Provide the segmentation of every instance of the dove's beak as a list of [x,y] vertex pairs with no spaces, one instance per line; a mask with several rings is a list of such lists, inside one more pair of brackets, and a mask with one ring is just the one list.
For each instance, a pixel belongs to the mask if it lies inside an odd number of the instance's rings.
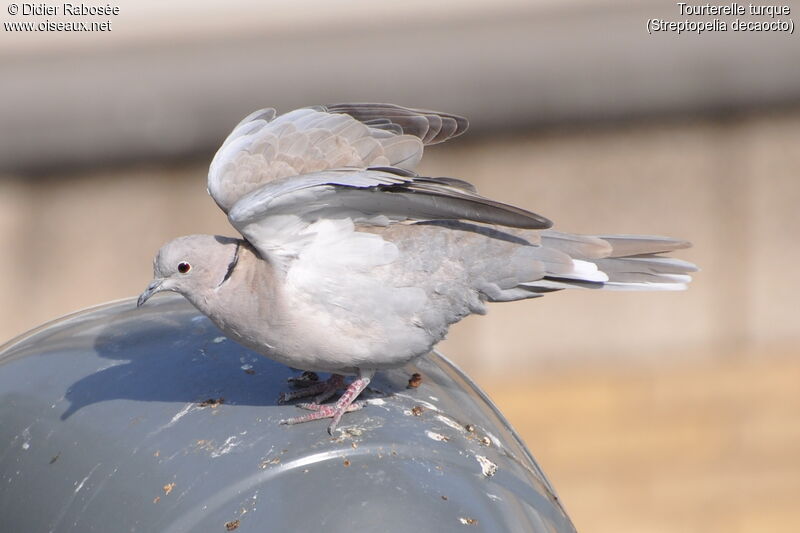
[[165,280],[162,278],[157,278],[152,281],[148,286],[146,290],[140,295],[137,301],[137,307],[141,307],[152,295],[160,291],[161,287]]

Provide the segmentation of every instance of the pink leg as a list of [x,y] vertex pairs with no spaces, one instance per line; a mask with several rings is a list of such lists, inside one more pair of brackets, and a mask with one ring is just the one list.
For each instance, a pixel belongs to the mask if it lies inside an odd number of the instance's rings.
[[284,403],[297,399],[311,396],[318,395],[315,399],[315,403],[321,403],[334,395],[336,391],[344,386],[344,376],[339,374],[332,374],[328,380],[310,385],[298,390],[282,393],[277,402]]
[[359,395],[369,384],[374,374],[374,370],[360,370],[358,378],[351,383],[336,403],[332,405],[302,404],[299,406],[315,411],[306,415],[295,417],[280,421],[280,423],[291,425],[326,418],[334,418],[328,428],[328,433],[332,436],[343,414],[346,412],[360,409],[364,405],[361,403],[354,403],[354,401]]

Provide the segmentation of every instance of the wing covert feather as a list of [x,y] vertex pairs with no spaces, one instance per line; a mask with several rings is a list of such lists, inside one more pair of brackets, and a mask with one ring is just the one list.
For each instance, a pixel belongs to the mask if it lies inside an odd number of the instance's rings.
[[465,187],[465,182],[445,179],[406,177],[389,172],[374,170],[331,170],[273,181],[248,194],[235,204],[229,213],[229,221],[265,256],[280,261],[297,256],[310,242],[303,236],[318,221],[351,219],[354,224],[385,225],[392,222],[459,219],[482,223],[529,229],[549,228],[550,221],[534,213],[484,198]]
[[273,180],[336,168],[348,167],[359,169],[380,166],[395,167],[412,171],[422,158],[424,145],[439,143],[463,133],[468,124],[465,118],[454,115],[393,105],[368,103],[364,104],[340,104],[302,108],[277,116],[274,108],[262,109],[250,114],[237,125],[223,143],[210,164],[207,189],[216,202],[226,213],[246,194]]

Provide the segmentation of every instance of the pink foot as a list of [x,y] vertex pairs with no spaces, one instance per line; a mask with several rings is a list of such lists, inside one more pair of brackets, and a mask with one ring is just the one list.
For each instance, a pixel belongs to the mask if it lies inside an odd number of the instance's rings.
[[296,376],[287,378],[287,382],[291,384],[292,386],[300,388],[301,387],[307,387],[314,384],[320,380],[316,372],[310,371],[303,371],[300,376]]
[[307,385],[303,385],[304,388],[298,390],[282,393],[277,402],[284,403],[298,399],[317,395],[314,401],[316,403],[321,403],[333,396],[337,391],[344,386],[344,376],[337,374],[333,374],[328,380]]
[[280,421],[280,423],[290,425],[326,418],[333,418],[328,428],[328,433],[332,435],[336,428],[344,413],[361,409],[365,403],[361,402],[353,402],[358,396],[369,384],[374,375],[374,371],[360,371],[357,379],[353,381],[335,404],[331,405],[319,405],[319,402],[302,404],[298,406],[314,411],[308,414]]

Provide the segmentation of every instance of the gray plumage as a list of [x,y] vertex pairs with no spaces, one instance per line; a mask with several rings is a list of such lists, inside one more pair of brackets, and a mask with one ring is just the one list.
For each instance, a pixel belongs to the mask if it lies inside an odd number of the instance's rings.
[[410,109],[391,104],[377,104],[364,103],[360,104],[336,104],[318,108],[333,113],[342,113],[347,114],[373,128],[383,129],[398,134],[408,134],[420,138],[425,145],[437,144],[458,136],[464,133],[468,126],[468,122],[465,118],[455,115],[433,111],[416,109]]
[[[587,236],[555,232],[549,220],[534,213],[479,196],[472,185],[460,179],[420,177],[414,171],[425,147],[459,135],[468,127],[465,119],[452,115],[385,104],[339,104],[301,109],[278,116],[271,108],[251,114],[234,129],[211,162],[208,191],[244,239],[198,235],[179,238],[162,247],[155,260],[155,279],[140,298],[140,305],[155,292],[169,290],[181,293],[230,337],[256,351],[295,368],[359,375],[357,395],[375,370],[399,366],[427,352],[444,337],[449,326],[470,314],[484,313],[486,303],[538,297],[562,289],[672,290],[685,288],[695,265],[661,254],[689,246],[687,242],[661,237],[627,235]],[[353,398],[337,402],[335,411],[313,417],[334,416],[334,426]]]

